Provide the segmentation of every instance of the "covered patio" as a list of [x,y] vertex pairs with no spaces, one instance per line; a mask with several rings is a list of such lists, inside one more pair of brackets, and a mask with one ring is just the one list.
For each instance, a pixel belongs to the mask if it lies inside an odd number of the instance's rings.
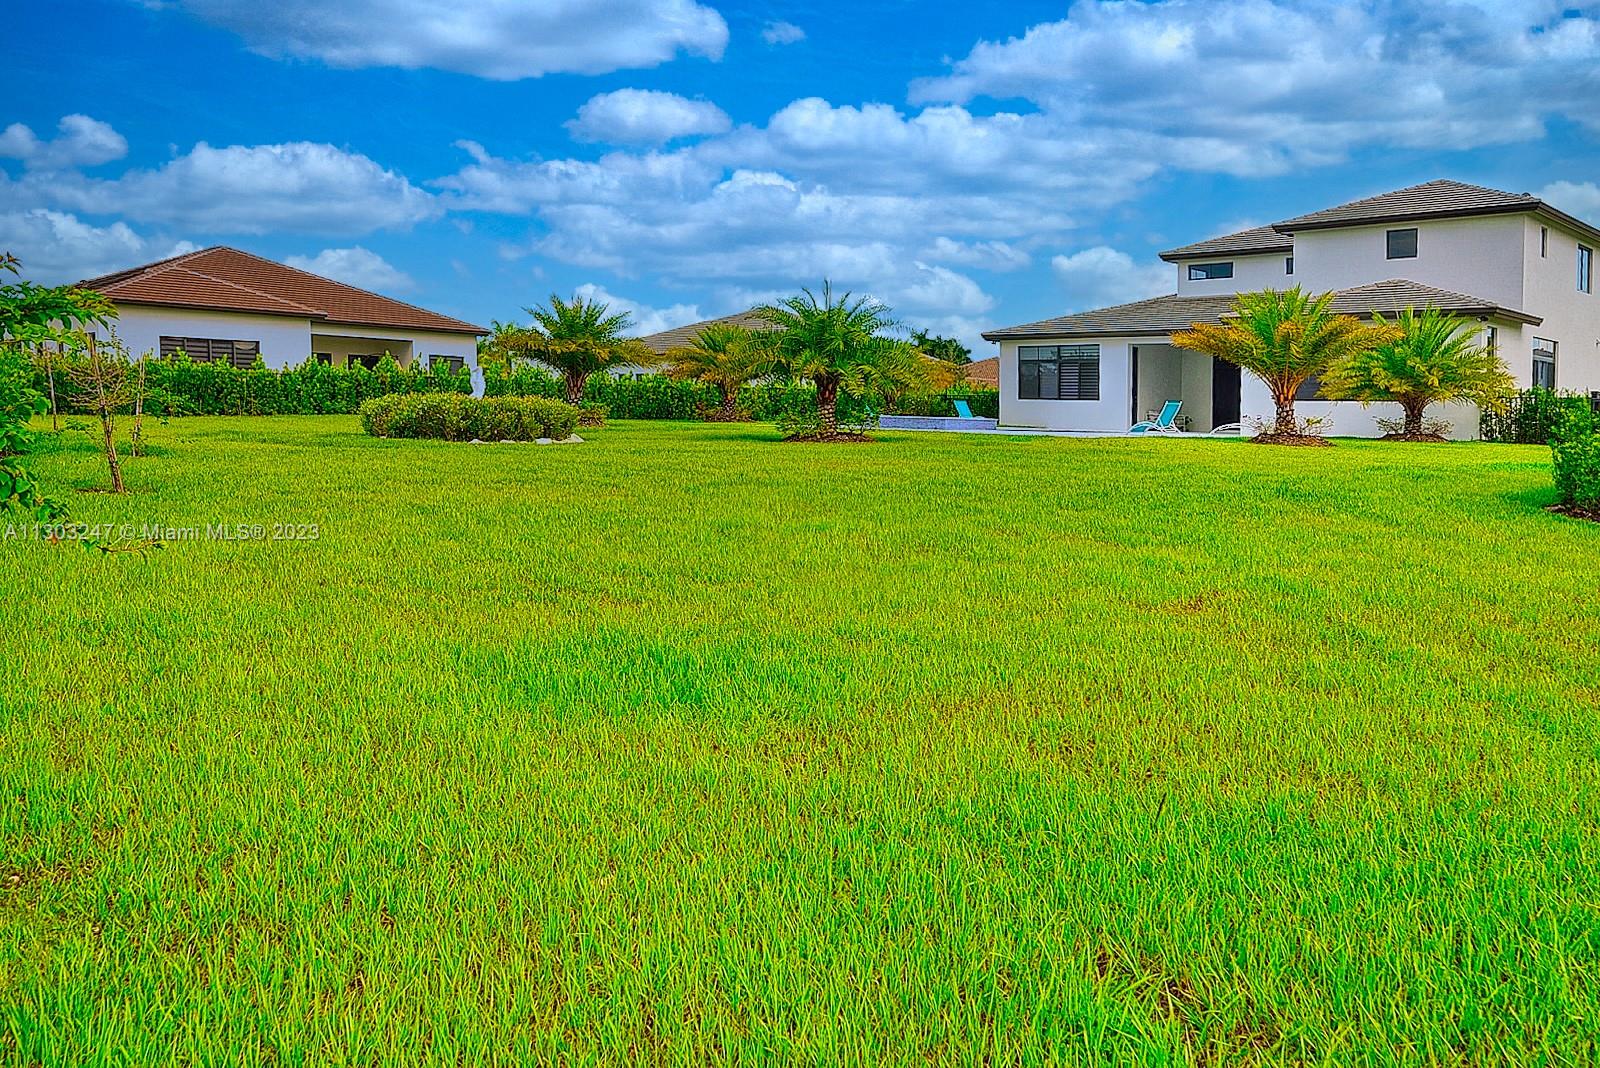
[[1166,402],[1179,401],[1182,405],[1175,423],[1181,432],[1208,433],[1217,427],[1240,423],[1241,414],[1241,372],[1237,366],[1214,360],[1206,355],[1179,349],[1169,343],[1136,343],[1130,346],[1132,397],[1129,425],[1144,421],[1155,421]]

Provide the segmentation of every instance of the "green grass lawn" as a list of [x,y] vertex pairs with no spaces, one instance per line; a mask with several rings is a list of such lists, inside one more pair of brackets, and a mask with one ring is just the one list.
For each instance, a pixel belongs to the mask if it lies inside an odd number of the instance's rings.
[[472,445],[368,440],[352,418],[190,419],[148,429],[158,453],[128,462],[129,498],[71,492],[106,478],[87,438],[74,434],[34,465],[87,522],[316,524],[317,541],[183,541],[150,556],[107,556],[15,538],[0,545],[0,1059],[43,1064],[604,1062],[901,1063],[1591,1062],[1600,1055],[1600,527],[1552,516],[1547,449],[1359,443],[1296,451],[1217,441],[1036,439],[889,434],[873,446],[780,445],[769,428],[622,423],[578,446]]

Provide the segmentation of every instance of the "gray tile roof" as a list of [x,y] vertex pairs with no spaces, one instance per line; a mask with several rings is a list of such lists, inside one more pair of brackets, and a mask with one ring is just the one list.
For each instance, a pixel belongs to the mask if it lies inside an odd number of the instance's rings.
[[[1163,337],[1197,322],[1219,322],[1233,307],[1233,295],[1196,297],[1165,296],[987,332],[981,336],[990,341],[1026,338],[1114,337]],[[1331,307],[1336,312],[1366,317],[1375,312],[1393,315],[1407,308],[1435,307],[1445,311],[1538,323],[1539,318],[1470,295],[1444,290],[1405,279],[1393,279],[1337,291]]]
[[1527,193],[1511,193],[1445,179],[1441,179],[1351,202],[1276,223],[1273,228],[1281,233],[1370,223],[1478,215],[1537,210],[1546,206],[1539,198]]
[[1176,262],[1180,260],[1230,254],[1243,255],[1293,251],[1292,238],[1270,226],[1263,226],[1213,238],[1161,252],[1159,257],[1169,262]]
[[653,352],[660,355],[676,348],[688,345],[700,331],[709,325],[720,323],[738,325],[750,330],[766,330],[772,328],[772,324],[757,315],[753,309],[718,318],[693,323],[645,336],[638,339]]

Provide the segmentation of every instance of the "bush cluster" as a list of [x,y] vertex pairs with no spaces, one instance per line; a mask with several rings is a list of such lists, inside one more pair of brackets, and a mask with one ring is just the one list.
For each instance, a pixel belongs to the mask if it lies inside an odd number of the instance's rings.
[[1552,434],[1551,441],[1555,485],[1562,504],[1600,516],[1600,427],[1594,414],[1586,406],[1566,413]]
[[477,397],[455,393],[392,394],[367,400],[359,408],[362,427],[370,435],[388,438],[421,438],[454,441],[530,441],[540,438],[565,439],[573,434],[579,416],[578,408],[547,397]]
[[[311,361],[287,369],[269,369],[258,359],[255,367],[239,368],[223,363],[194,362],[182,354],[172,359],[149,359],[146,364],[146,410],[163,415],[289,415],[352,414],[369,398],[399,393],[472,393],[471,371],[450,372],[442,362],[431,367],[402,368],[388,355],[374,368],[332,366]],[[62,385],[67,373],[60,365],[56,369],[57,399],[62,411],[73,411]],[[36,372],[34,386],[42,392],[47,388],[42,368]]]
[[[700,420],[720,405],[720,396],[714,386],[692,381],[678,381],[659,373],[630,378],[596,374],[591,376],[585,388],[585,404],[602,405],[610,419]],[[816,414],[815,390],[810,384],[776,381],[744,386],[739,393],[738,404],[754,421],[784,423]],[[484,369],[485,396],[514,396],[563,397],[563,384],[556,376],[540,368],[524,365],[509,371],[493,367]],[[913,395],[897,398],[893,410],[902,414],[955,415],[953,399],[958,396],[968,400],[976,416],[998,418],[998,393],[993,390],[975,390],[969,394],[960,393]],[[876,417],[876,406],[842,394],[839,400],[840,424],[856,424]]]
[[1589,412],[1591,401],[1584,395],[1572,392],[1556,392],[1539,386],[1520,392],[1510,399],[1504,411],[1483,410],[1480,419],[1480,435],[1484,441],[1520,444],[1549,444],[1556,429],[1569,413]]

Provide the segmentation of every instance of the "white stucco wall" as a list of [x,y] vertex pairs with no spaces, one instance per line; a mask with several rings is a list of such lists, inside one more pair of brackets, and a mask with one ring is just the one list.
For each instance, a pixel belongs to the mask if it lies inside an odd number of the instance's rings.
[[[999,363],[1000,395],[1000,425],[1010,427],[1074,431],[1119,432],[1128,429],[1132,398],[1130,373],[1129,346],[1138,342],[1125,338],[1083,340],[1069,338],[1057,340],[1002,341]],[[1019,345],[1098,344],[1100,348],[1100,399],[1095,401],[1026,400],[1019,398],[1017,349]]]
[[[1524,306],[1523,275],[1526,218],[1517,214],[1461,219],[1430,220],[1308,231],[1295,235],[1296,278],[1303,288],[1316,292],[1353,287],[1390,279],[1406,279],[1492,301],[1506,307],[1538,312]],[[1415,258],[1387,259],[1386,231],[1414,227],[1418,230],[1418,254]]]
[[[1176,265],[1177,291],[1179,295],[1188,296],[1230,295],[1237,292],[1267,289],[1286,289],[1296,284],[1300,270],[1297,260],[1295,276],[1286,275],[1286,252],[1254,255],[1221,255],[1185,261]],[[1190,280],[1188,274],[1190,265],[1231,261],[1234,265],[1234,276],[1228,279]]]
[[159,339],[162,335],[258,341],[264,362],[271,367],[293,366],[307,360],[310,350],[310,321],[276,316],[129,305],[120,305],[114,330],[134,358],[147,353],[159,355]]
[[[1526,304],[1522,309],[1543,318],[1541,325],[1524,327],[1518,348],[1502,345],[1503,355],[1520,386],[1530,385],[1532,370],[1532,340],[1535,336],[1557,341],[1556,387],[1561,390],[1600,391],[1600,241],[1581,236],[1555,223],[1528,216],[1524,218],[1524,251]],[[1577,251],[1579,242],[1595,250],[1593,292],[1583,293],[1577,287]],[[1540,256],[1540,226],[1549,227],[1547,254]]]

